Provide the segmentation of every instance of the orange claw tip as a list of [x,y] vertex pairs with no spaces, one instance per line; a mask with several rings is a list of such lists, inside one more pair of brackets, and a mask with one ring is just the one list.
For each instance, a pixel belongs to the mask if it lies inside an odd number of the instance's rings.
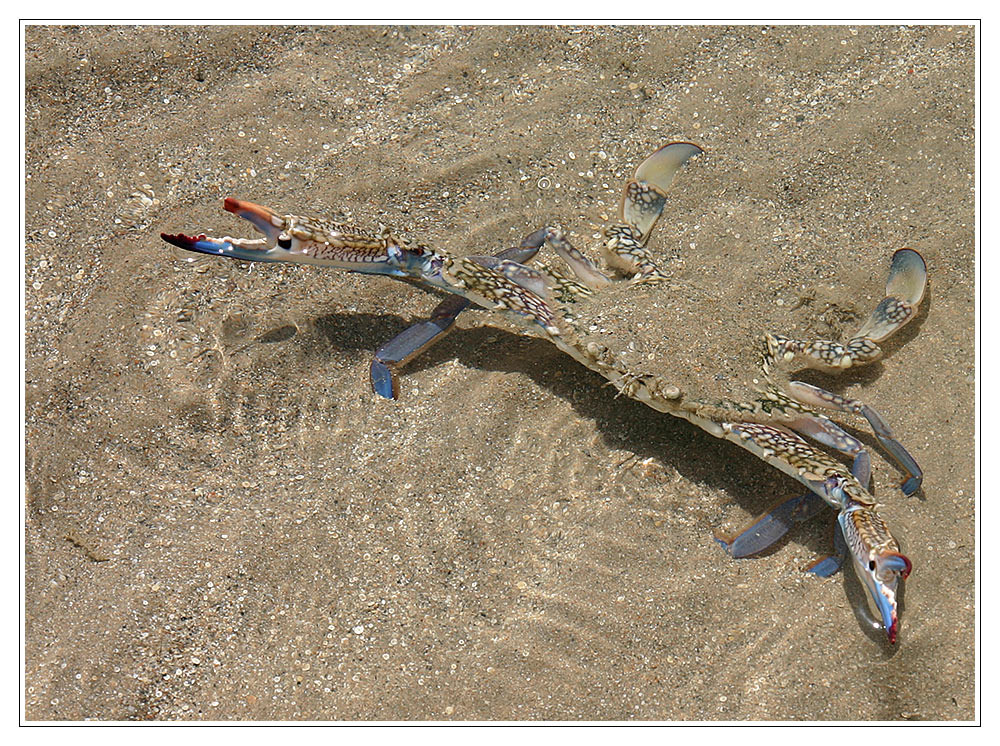
[[266,207],[247,201],[240,200],[233,198],[224,198],[224,209],[229,212],[247,217],[251,215],[268,220],[269,220],[274,213]]
[[274,212],[267,208],[250,202],[227,197],[224,201],[224,209],[229,212],[249,221],[260,231],[275,240],[281,231],[280,225],[283,221]]
[[228,197],[224,199],[224,209],[229,212],[233,213],[237,213],[245,209],[245,206],[249,206],[251,203],[246,202]]

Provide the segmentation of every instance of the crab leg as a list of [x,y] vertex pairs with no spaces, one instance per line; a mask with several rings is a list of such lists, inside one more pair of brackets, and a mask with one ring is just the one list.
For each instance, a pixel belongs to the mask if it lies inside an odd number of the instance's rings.
[[[620,206],[620,222],[606,229],[605,257],[609,265],[625,273],[633,274],[636,280],[653,280],[664,278],[645,245],[666,204],[666,192],[677,173],[690,159],[702,153],[702,149],[690,143],[676,142],[661,147],[642,162],[626,186]],[[540,245],[545,244],[554,250],[563,260],[586,290],[598,291],[610,284],[611,280],[590,260],[570,244],[559,226],[546,226],[530,236]],[[557,295],[570,299],[587,291],[562,283]],[[557,284],[560,278],[553,277]]]
[[[806,521],[826,508],[825,501],[820,495],[811,491],[777,503],[741,531],[733,534],[715,533],[716,540],[733,558],[745,558],[766,550],[779,540],[796,524]],[[871,473],[870,458],[857,441],[841,431],[842,435],[858,444],[851,471],[855,479],[866,489],[870,483]],[[833,565],[825,564],[830,557],[818,561],[806,570],[825,577],[837,571],[841,563]],[[838,527],[835,539],[841,539],[839,545],[844,545]]]
[[609,226],[606,232],[607,241],[604,248],[605,258],[609,265],[625,273],[634,274],[633,280],[656,280],[664,277],[645,246],[653,228],[663,211],[666,200],[666,191],[678,171],[692,158],[702,153],[702,149],[691,143],[678,142],[663,146],[648,157],[637,168],[633,177],[626,186],[620,208],[621,223]]
[[773,386],[786,392],[796,401],[808,407],[836,410],[864,416],[882,445],[895,460],[906,476],[900,487],[905,494],[913,494],[921,484],[922,472],[915,460],[895,438],[887,423],[877,411],[862,402],[847,398],[810,384],[787,378],[791,372],[805,368],[832,373],[873,362],[881,357],[882,351],[878,344],[895,333],[914,317],[925,290],[926,280],[926,266],[920,254],[911,249],[902,249],[894,253],[886,286],[886,296],[877,306],[858,332],[845,344],[826,340],[802,341],[771,334],[766,335],[764,372]]
[[387,398],[396,398],[399,388],[392,372],[433,344],[451,329],[456,318],[471,302],[528,317],[550,332],[555,330],[552,313],[545,301],[518,283],[517,277],[530,275],[532,270],[519,263],[531,260],[542,244],[537,232],[527,237],[520,247],[506,250],[494,257],[474,256],[453,258],[401,239],[384,229],[377,233],[366,232],[345,224],[294,215],[281,216],[268,208],[228,197],[224,202],[224,209],[249,221],[265,237],[260,239],[216,238],[205,235],[160,234],[165,241],[190,251],[251,261],[282,262],[313,264],[356,272],[389,276],[428,288],[442,290],[457,296],[440,304],[429,319],[406,330],[377,351],[371,367],[372,384],[376,393]]
[[[353,272],[388,276],[430,289],[436,289],[457,295],[484,307],[508,312],[536,323],[549,334],[558,333],[552,311],[544,300],[507,277],[524,265],[501,259],[498,265],[494,257],[452,257],[400,238],[383,228],[377,233],[366,232],[349,225],[308,217],[278,214],[260,205],[228,198],[224,202],[225,209],[249,221],[266,236],[262,239],[216,238],[205,235],[161,234],[162,239],[185,250],[252,261],[276,261],[324,266]],[[515,251],[516,256],[530,256],[538,248],[527,241]]]
[[[848,557],[848,548],[840,526],[838,522],[832,528],[834,550],[832,554],[819,558],[804,569],[808,572],[822,578],[830,577],[841,570]],[[874,622],[867,604],[863,604],[865,612],[864,616],[867,621]]]
[[910,562],[901,552],[898,544],[877,512],[875,503],[863,484],[837,460],[810,445],[806,441],[790,432],[773,426],[754,423],[724,423],[722,427],[726,438],[740,445],[805,485],[838,511],[838,522],[854,564],[856,573],[868,590],[870,599],[882,622],[890,643],[896,642],[899,626],[898,590],[912,568]]
[[370,378],[373,392],[384,398],[394,400],[399,398],[399,384],[397,371],[403,366],[440,340],[452,329],[459,314],[469,306],[469,301],[459,296],[450,296],[441,302],[432,312],[429,318],[411,326],[377,349],[370,367]]
[[[922,479],[922,471],[916,461],[894,437],[888,425],[879,413],[869,406],[859,401],[841,396],[804,382],[792,381],[789,385],[789,389],[797,400],[811,407],[832,409],[861,415],[868,421],[874,433],[884,448],[895,460],[906,476],[900,487],[904,494],[911,495],[919,489]],[[799,424],[792,424],[793,428],[801,432],[803,431]],[[813,422],[820,422],[815,418],[808,418]]]
[[777,503],[742,530],[733,534],[728,534],[718,531],[714,534],[715,539],[733,558],[742,559],[759,553],[774,545],[796,524],[807,520],[827,509],[825,501],[813,492],[809,491],[805,493]]
[[[402,367],[442,339],[453,328],[459,314],[471,305],[469,300],[457,295],[446,298],[432,312],[429,319],[414,324],[383,345],[376,351],[370,367],[370,377],[374,393],[388,399],[399,399],[399,383],[397,373]],[[528,262],[537,252],[540,246],[532,245],[530,235],[520,246],[505,250],[492,257],[468,257],[486,266],[499,266],[503,261]]]
[[546,226],[533,233],[525,240],[532,240],[540,246],[548,246],[556,252],[570,269],[577,280],[589,291],[598,291],[609,285],[611,281],[592,261],[571,245],[561,228],[557,226]]
[[[814,492],[810,491],[778,503],[740,532],[731,535],[716,530],[714,539],[735,559],[746,558],[765,551],[782,538],[796,524],[804,522],[824,511],[827,507],[825,501]],[[836,524],[833,530],[834,553],[818,558],[804,570],[820,577],[830,577],[840,570],[846,558],[847,550],[840,525]]]

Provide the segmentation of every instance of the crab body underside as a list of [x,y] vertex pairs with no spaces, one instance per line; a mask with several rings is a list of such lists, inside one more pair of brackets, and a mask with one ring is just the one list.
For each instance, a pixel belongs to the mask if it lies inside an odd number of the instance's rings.
[[[879,359],[881,343],[914,317],[924,292],[927,271],[921,256],[911,249],[899,249],[892,258],[885,296],[856,333],[842,341],[765,335],[759,348],[732,349],[712,336],[713,323],[723,312],[707,304],[704,319],[691,318],[692,304],[683,304],[685,285],[659,266],[645,245],[666,204],[666,191],[678,171],[703,150],[689,143],[668,143],[641,163],[624,191],[618,222],[607,228],[604,253],[608,266],[628,279],[615,280],[570,244],[561,228],[549,225],[527,236],[520,246],[489,256],[456,257],[403,240],[384,228],[375,233],[333,222],[277,213],[253,203],[225,199],[225,209],[251,222],[265,237],[257,239],[162,234],[166,241],[187,250],[247,260],[304,263],[393,277],[451,294],[433,313],[380,348],[371,366],[375,392],[390,399],[398,396],[397,370],[452,329],[456,316],[471,304],[494,310],[520,322],[611,382],[623,394],[669,414],[686,419],[713,435],[734,442],[802,483],[809,492],[779,504],[735,537],[717,537],[733,557],[746,557],[768,548],[795,524],[828,505],[838,511],[837,556],[816,563],[812,571],[825,576],[836,571],[847,554],[868,591],[871,607],[891,643],[896,642],[899,626],[901,585],[912,568],[885,524],[870,491],[870,457],[861,443],[826,414],[836,412],[862,417],[905,476],[901,489],[908,495],[918,490],[923,473],[880,415],[868,405],[794,379],[792,374],[808,368],[832,374]],[[697,351],[678,338],[678,330],[695,322],[706,331]],[[562,262],[533,261],[542,248],[550,248]],[[710,373],[685,359],[699,352]]]

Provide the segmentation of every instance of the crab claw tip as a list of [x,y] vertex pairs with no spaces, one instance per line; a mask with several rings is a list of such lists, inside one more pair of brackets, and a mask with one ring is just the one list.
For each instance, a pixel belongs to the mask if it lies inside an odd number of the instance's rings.
[[901,576],[904,580],[909,576],[912,570],[912,563],[906,556],[897,552],[888,555],[885,561],[885,566],[889,569],[899,572]]
[[192,237],[182,234],[173,234],[161,233],[161,238],[166,242],[185,250],[193,250],[193,246],[196,242],[205,238],[206,236]]
[[283,221],[270,209],[254,203],[233,198],[225,198],[223,206],[225,210],[250,222],[261,232],[275,240],[282,229]]
[[896,644],[898,635],[899,627],[898,619],[894,616],[890,625],[885,627],[888,642],[892,645]]
[[228,197],[224,199],[224,209],[229,212],[235,214],[241,211],[245,206],[250,204],[234,198]]

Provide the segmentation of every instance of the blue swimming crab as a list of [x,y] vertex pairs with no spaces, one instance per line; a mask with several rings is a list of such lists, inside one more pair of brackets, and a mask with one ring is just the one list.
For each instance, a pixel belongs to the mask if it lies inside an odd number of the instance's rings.
[[[695,144],[675,141],[658,149],[638,166],[624,190],[617,221],[606,228],[603,254],[617,280],[570,244],[565,231],[555,224],[529,234],[520,245],[491,256],[453,256],[404,239],[385,228],[374,232],[322,219],[281,214],[244,200],[225,199],[224,209],[248,221],[264,236],[256,239],[161,234],[164,240],[185,250],[251,261],[303,263],[392,277],[449,294],[427,319],[412,326],[376,351],[370,370],[374,392],[389,399],[398,397],[398,369],[451,330],[459,313],[471,304],[505,314],[605,378],[621,393],[658,410],[687,420],[712,435],[732,442],[800,482],[809,491],[775,506],[736,535],[716,537],[733,557],[746,557],[769,548],[795,525],[828,505],[837,511],[836,552],[810,569],[823,577],[837,571],[847,554],[867,590],[875,624],[883,627],[889,643],[896,643],[900,627],[900,594],[912,566],[880,515],[870,488],[871,460],[861,442],[834,422],[824,411],[861,416],[903,473],[902,492],[909,495],[920,487],[922,471],[879,414],[867,404],[792,378],[806,369],[835,373],[874,362],[883,354],[879,345],[915,317],[926,286],[926,265],[918,252],[904,247],[892,256],[885,295],[856,333],[844,341],[795,339],[777,334],[765,334],[758,352],[759,378],[743,378],[755,365],[724,344],[725,354],[710,353],[710,362],[720,373],[709,378],[697,374],[698,366],[676,363],[684,347],[662,322],[672,286],[671,274],[659,265],[646,244],[666,205],[668,187],[688,161],[704,152]],[[544,247],[563,260],[560,265],[534,259]]]

